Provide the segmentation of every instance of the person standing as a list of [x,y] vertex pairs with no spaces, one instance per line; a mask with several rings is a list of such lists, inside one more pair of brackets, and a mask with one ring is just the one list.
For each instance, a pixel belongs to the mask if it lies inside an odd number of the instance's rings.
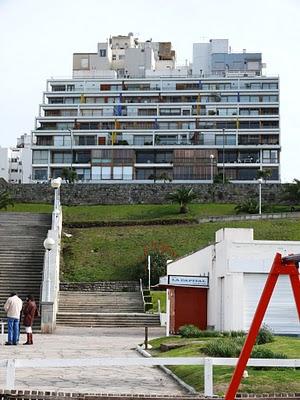
[[20,330],[19,329],[20,318],[20,314],[22,310],[22,304],[23,304],[22,300],[18,297],[16,293],[11,293],[10,297],[7,300],[4,306],[4,310],[6,311],[8,320],[8,341],[4,344],[9,345],[17,345],[19,341]]
[[26,345],[32,345],[33,343],[32,325],[33,325],[34,318],[38,316],[38,312],[36,304],[33,296],[29,294],[26,298],[26,302],[23,309],[23,314],[24,316],[23,323],[25,327],[25,331],[27,335],[27,341],[23,344]]

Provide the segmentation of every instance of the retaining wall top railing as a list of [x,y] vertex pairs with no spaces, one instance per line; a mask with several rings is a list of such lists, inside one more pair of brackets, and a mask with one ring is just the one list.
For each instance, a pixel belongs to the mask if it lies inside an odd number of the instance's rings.
[[[236,366],[238,358],[214,358],[192,357],[165,357],[157,358],[148,356],[150,355],[139,348],[139,351],[147,357],[143,358],[138,357],[114,358],[109,357],[103,358],[64,359],[8,359],[0,361],[0,368],[6,368],[6,389],[11,390],[15,388],[16,373],[16,369],[23,369],[21,368],[34,369],[54,368],[87,367],[98,367],[121,366],[127,367],[134,366],[145,366],[188,365],[204,365],[204,396],[213,396],[213,365],[224,366]],[[300,359],[249,359],[247,366],[296,368],[300,368]]]

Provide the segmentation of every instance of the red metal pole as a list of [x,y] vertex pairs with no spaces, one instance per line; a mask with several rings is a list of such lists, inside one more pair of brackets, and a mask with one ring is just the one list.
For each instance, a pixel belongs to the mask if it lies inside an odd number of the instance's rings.
[[296,267],[295,268],[296,272],[297,270],[297,274],[293,275],[290,275],[290,279],[292,287],[296,305],[298,313],[299,323],[300,321],[300,276],[298,271]]
[[230,383],[229,387],[225,396],[225,400],[232,400],[234,399],[241,381],[243,373],[245,369],[255,343],[256,339],[258,333],[267,308],[279,275],[278,269],[280,268],[281,264],[281,254],[277,253],[274,259],[272,267],[268,277],[255,314],[250,328],[233,375]]

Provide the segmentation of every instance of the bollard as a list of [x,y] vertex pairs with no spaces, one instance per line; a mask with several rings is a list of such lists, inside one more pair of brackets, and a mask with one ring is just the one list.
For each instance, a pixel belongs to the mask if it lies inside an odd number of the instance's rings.
[[9,359],[8,361],[7,359],[6,376],[6,389],[11,390],[15,389],[15,360],[13,359]]
[[145,327],[145,338],[144,343],[146,351],[148,348],[148,327]]

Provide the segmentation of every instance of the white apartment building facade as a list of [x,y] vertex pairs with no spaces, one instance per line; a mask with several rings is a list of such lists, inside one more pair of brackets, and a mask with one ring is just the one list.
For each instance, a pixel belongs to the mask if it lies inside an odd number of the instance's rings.
[[32,162],[31,139],[31,135],[25,134],[17,139],[17,145],[9,148],[0,148],[0,177],[11,183],[31,183]]
[[33,134],[35,138],[33,147],[32,174],[33,180],[42,181],[60,176],[63,168],[75,169],[79,180],[91,182],[131,181],[138,182],[152,182],[158,180],[172,180],[176,182],[212,182],[216,175],[223,175],[233,182],[256,182],[257,170],[270,169],[272,173],[269,182],[280,182],[279,78],[262,75],[261,53],[229,53],[228,40],[213,39],[208,43],[193,44],[193,64],[182,66],[176,66],[176,55],[170,42],[140,42],[130,34],[126,36],[114,36],[106,42],[98,43],[97,53],[74,53],[73,58],[73,79],[49,79]]

